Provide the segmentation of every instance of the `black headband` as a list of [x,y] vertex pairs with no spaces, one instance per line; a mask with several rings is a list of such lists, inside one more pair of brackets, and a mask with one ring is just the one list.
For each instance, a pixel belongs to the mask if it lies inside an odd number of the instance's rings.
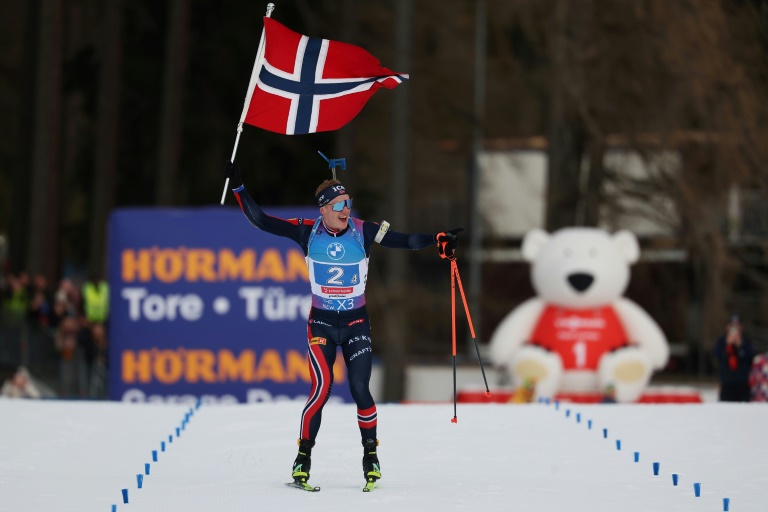
[[333,184],[320,191],[316,198],[318,206],[323,206],[327,204],[334,199],[339,196],[347,194],[347,192],[343,185],[339,184]]

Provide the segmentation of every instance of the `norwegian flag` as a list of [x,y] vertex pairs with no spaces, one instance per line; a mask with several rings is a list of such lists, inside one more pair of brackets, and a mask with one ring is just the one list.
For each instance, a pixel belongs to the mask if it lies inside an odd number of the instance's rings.
[[339,129],[354,118],[377,89],[384,87],[391,89],[409,78],[407,74],[396,73],[380,66],[379,61],[362,48],[341,42],[309,37],[296,33],[269,17],[264,17],[265,39],[264,59],[251,93],[244,122],[274,132],[291,135],[312,133]]

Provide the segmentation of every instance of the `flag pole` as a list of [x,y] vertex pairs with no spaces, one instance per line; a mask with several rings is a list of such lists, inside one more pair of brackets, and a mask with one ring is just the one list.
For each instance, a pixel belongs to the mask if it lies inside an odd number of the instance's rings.
[[[231,157],[229,162],[234,162],[244,121],[247,114],[251,99],[262,64],[265,48],[265,31],[263,27],[257,52],[244,103],[244,105],[237,128],[237,133]],[[225,183],[220,203],[222,206],[225,201],[226,193],[229,183],[229,178],[227,177]],[[266,17],[270,17],[275,7],[272,2],[267,5]]]

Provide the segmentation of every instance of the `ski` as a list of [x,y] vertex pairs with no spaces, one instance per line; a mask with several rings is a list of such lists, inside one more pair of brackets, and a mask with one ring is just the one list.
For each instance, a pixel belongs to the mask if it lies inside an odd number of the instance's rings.
[[376,486],[376,481],[372,479],[368,482],[367,482],[365,486],[362,490],[364,491],[362,492],[371,492]]
[[286,486],[291,487],[305,491],[312,492],[318,492],[322,489],[319,487],[314,487],[307,483],[302,483],[293,481],[295,482],[289,482],[285,483]]

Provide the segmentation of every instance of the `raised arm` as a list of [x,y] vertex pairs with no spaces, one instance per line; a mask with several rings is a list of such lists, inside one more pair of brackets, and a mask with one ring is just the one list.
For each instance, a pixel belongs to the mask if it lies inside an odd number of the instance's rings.
[[233,192],[244,214],[252,225],[268,233],[292,239],[299,244],[306,254],[307,249],[306,244],[313,225],[315,221],[304,219],[284,219],[267,215],[249,194],[243,185],[239,170],[236,164],[228,162],[225,166],[225,175],[230,178]]

